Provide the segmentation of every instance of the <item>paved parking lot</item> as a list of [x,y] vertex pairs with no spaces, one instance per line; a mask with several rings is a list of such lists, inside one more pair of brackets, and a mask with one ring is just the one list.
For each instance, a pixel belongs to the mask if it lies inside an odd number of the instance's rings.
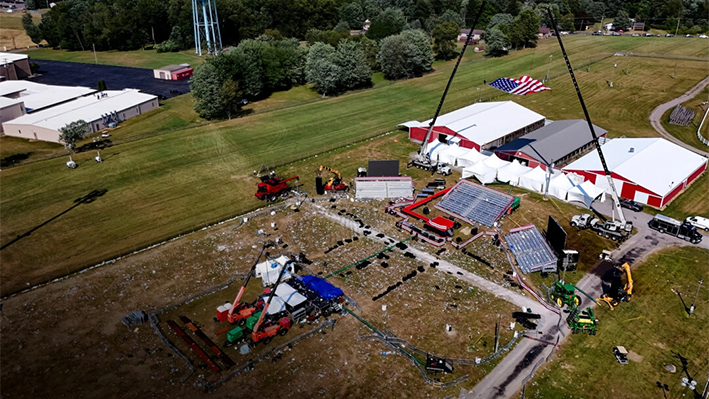
[[32,59],[32,62],[39,64],[38,76],[31,80],[35,82],[46,84],[74,86],[82,86],[96,88],[98,80],[104,80],[108,90],[121,90],[125,88],[136,88],[146,93],[163,96],[167,98],[177,95],[169,91],[176,90],[183,93],[189,92],[189,79],[184,79],[180,81],[171,81],[155,79],[152,70],[148,69],[114,66]]

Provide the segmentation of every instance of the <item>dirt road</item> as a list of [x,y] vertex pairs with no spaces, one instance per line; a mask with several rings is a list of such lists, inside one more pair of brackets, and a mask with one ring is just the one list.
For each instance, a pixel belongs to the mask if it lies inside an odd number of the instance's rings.
[[661,123],[662,116],[670,109],[693,98],[709,84],[709,75],[681,96],[658,106],[652,111],[649,117],[651,124],[656,131],[666,139],[671,141],[685,148],[703,156],[709,157],[709,152],[698,149],[676,138],[667,132]]

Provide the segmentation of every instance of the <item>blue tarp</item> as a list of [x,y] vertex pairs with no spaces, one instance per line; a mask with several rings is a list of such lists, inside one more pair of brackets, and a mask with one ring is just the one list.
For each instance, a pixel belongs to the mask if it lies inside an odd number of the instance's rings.
[[299,277],[299,280],[307,287],[313,290],[325,300],[330,301],[343,295],[343,291],[339,288],[334,286],[326,281],[318,277],[309,275]]

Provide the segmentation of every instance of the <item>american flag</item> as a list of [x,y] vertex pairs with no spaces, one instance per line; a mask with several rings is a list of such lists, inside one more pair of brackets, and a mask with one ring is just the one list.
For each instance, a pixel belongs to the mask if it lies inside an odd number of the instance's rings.
[[536,93],[542,91],[551,90],[550,88],[543,85],[543,83],[528,76],[523,76],[517,80],[509,78],[500,78],[489,84],[491,86],[511,94],[524,95],[531,93]]

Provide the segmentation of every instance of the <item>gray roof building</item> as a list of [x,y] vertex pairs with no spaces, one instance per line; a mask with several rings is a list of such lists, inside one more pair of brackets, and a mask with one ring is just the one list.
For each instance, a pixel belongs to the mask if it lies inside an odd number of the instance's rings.
[[[563,120],[553,122],[524,136],[495,149],[495,153],[501,158],[510,160],[515,159],[528,163],[530,167],[540,166],[544,168],[548,165],[554,163],[556,167],[560,167],[568,161],[584,152],[592,146],[592,137],[586,121],[581,119]],[[598,137],[605,136],[606,130],[594,125],[595,132]]]

